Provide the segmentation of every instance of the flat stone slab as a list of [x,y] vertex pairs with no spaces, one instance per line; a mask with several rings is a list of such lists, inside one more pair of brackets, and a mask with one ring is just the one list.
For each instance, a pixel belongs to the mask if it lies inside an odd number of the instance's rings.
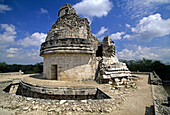
[[99,85],[94,81],[76,81],[78,82],[74,81],[65,81],[49,80],[40,78],[43,76],[38,76],[39,78],[36,77],[36,79],[33,75],[32,77],[28,76],[26,77],[24,77],[21,81],[25,83],[30,84],[33,86],[46,87],[73,87],[88,88],[97,88],[95,87]]

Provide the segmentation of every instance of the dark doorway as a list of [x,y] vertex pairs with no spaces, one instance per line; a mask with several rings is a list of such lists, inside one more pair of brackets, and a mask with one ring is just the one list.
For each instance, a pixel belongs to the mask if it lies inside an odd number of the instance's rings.
[[51,79],[56,80],[58,79],[58,69],[57,65],[52,65],[51,68]]
[[102,48],[102,44],[99,44],[98,49],[96,52],[96,57],[102,57],[103,56],[102,53],[103,49]]

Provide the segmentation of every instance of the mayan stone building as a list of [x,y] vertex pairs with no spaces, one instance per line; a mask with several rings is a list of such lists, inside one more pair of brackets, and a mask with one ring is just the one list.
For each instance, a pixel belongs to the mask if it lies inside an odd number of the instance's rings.
[[86,18],[82,18],[76,14],[75,10],[68,4],[61,6],[58,14],[59,18],[57,20],[53,25],[46,38],[45,42],[41,44],[40,55],[44,58],[43,71],[43,77],[48,79],[52,79],[62,81],[76,81],[93,80],[97,80],[101,82],[105,81],[107,82],[112,79],[119,77],[127,77],[131,76],[130,72],[124,63],[119,62],[115,54],[115,48],[114,43],[109,36],[105,37],[102,42],[99,42],[97,38],[92,35],[91,29],[88,21]]
[[98,39],[96,38],[92,35],[88,20],[85,18],[80,18],[76,13],[74,9],[68,4],[66,4],[60,8],[58,15],[59,16],[58,20],[54,23],[50,31],[49,31],[45,41],[41,46],[40,55],[44,58],[43,73],[43,77],[49,79],[53,79],[65,81],[77,81],[82,80],[93,79],[95,75],[96,66],[95,62],[95,55],[98,45]]
[[57,20],[53,25],[46,38],[45,42],[41,44],[40,55],[44,58],[43,69],[43,75],[33,75],[25,77],[17,84],[15,82],[9,91],[15,93],[19,95],[36,98],[49,99],[70,100],[77,99],[75,100],[90,99],[110,99],[110,94],[106,94],[105,91],[106,87],[101,83],[108,83],[111,84],[106,86],[110,89],[110,85],[115,88],[123,87],[120,85],[131,85],[132,83],[130,79],[131,74],[127,67],[125,63],[119,62],[119,61],[115,54],[115,46],[113,40],[108,36],[104,37],[102,42],[99,42],[97,38],[92,35],[91,29],[88,21],[86,18],[82,18],[77,15],[75,11],[70,5],[66,4],[61,7],[58,14],[59,18]]

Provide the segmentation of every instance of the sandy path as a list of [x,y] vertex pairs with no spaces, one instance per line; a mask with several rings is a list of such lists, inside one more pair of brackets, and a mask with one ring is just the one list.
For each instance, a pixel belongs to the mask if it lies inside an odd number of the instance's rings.
[[148,115],[152,115],[153,113],[153,102],[152,95],[151,86],[152,85],[148,84],[148,79],[149,75],[140,75],[140,76],[142,79],[138,81],[137,82],[137,90],[135,91],[134,92],[131,97],[122,104],[120,105],[120,109],[113,112],[112,114],[119,115],[145,115],[143,114]]

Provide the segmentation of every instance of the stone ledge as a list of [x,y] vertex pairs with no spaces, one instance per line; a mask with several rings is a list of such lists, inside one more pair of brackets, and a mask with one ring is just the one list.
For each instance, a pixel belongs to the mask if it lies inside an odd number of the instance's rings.
[[43,43],[42,42],[41,49],[53,46],[57,46],[60,45],[58,46],[65,45],[74,45],[72,46],[81,45],[85,45],[83,46],[90,45],[91,47],[91,43],[90,40],[86,39],[78,38],[56,38],[53,40],[47,41]]
[[25,73],[21,72],[10,72],[6,73],[0,73],[0,76],[7,76],[10,75],[8,76],[17,75],[23,75]]
[[93,88],[91,87],[92,88],[86,87],[83,88],[79,87],[58,87],[50,86],[52,87],[48,86],[38,86],[34,84],[29,84],[22,81],[20,83],[21,87],[22,87],[26,90],[43,94],[54,95],[95,95],[97,90],[97,88]]
[[98,84],[94,81],[84,81],[80,82],[76,81],[78,82],[74,81],[65,81],[49,80],[41,78],[44,76],[37,76],[39,77],[33,76],[27,76],[29,77],[24,77],[22,80],[22,82],[26,83],[30,85],[31,84],[32,86],[45,87],[54,87],[52,88],[59,87],[78,87],[82,88],[84,87],[91,88],[95,88],[97,85]]

